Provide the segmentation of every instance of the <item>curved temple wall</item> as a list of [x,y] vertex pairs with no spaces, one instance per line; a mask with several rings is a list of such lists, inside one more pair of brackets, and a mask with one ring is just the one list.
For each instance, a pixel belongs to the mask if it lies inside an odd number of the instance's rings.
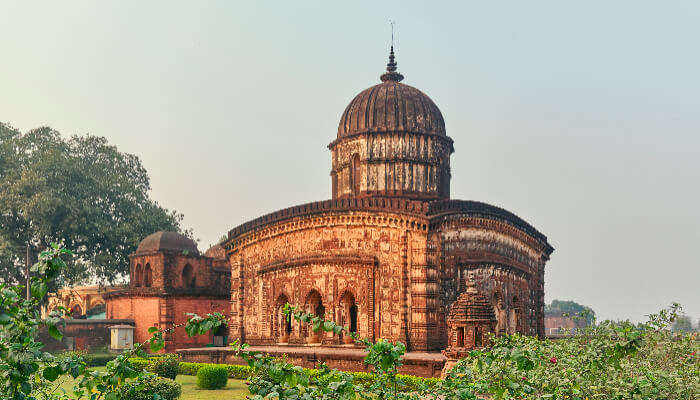
[[541,313],[541,272],[551,249],[544,237],[523,221],[507,211],[478,202],[460,202],[450,205],[435,205],[431,212],[431,203],[375,198],[349,201],[333,200],[298,206],[262,217],[230,232],[226,248],[232,268],[231,307],[232,317],[231,336],[255,345],[286,343],[340,345],[343,338],[326,332],[316,338],[308,327],[292,322],[290,327],[279,310],[286,301],[313,313],[324,312],[327,318],[346,325],[350,322],[348,300],[357,307],[357,330],[362,337],[403,341],[411,351],[442,350],[447,344],[446,316],[452,303],[465,287],[464,278],[469,270],[476,270],[477,288],[491,300],[498,320],[496,331],[535,334],[543,332]]

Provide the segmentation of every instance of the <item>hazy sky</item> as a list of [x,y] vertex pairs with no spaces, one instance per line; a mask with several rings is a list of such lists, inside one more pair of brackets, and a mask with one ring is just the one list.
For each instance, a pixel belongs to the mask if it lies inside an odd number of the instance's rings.
[[330,154],[326,146],[335,137],[340,114],[356,93],[378,82],[389,50],[389,18],[397,21],[397,61],[407,83],[427,93],[441,109],[456,149],[452,157],[452,198],[484,201],[513,211],[547,235],[555,249],[546,271],[546,299],[571,299],[593,307],[600,317],[638,319],[677,300],[694,319],[700,316],[700,51],[700,3],[696,1],[554,1],[410,2],[344,2],[344,6],[302,1],[258,2],[176,2],[172,1],[48,2],[0,1],[0,119],[24,131],[47,124],[67,135],[89,133],[106,137],[121,150],[140,156],[151,177],[154,199],[185,214],[185,226],[194,228],[202,251],[237,224],[277,209],[330,197]]

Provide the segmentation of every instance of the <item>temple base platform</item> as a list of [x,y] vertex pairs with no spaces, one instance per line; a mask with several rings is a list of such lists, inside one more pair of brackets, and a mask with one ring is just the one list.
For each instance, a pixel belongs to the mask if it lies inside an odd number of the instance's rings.
[[[369,372],[371,367],[364,364],[365,350],[361,348],[344,346],[316,346],[312,345],[304,346],[273,345],[269,346],[250,346],[247,351],[260,351],[278,357],[285,355],[290,363],[306,368],[315,368],[320,362],[324,362],[331,368],[353,372]],[[408,352],[402,357],[403,364],[399,369],[399,373],[424,377],[440,377],[441,373],[446,362],[446,358],[441,353],[435,352]],[[176,350],[183,362],[189,362],[246,365],[245,361],[235,355],[233,349],[226,347],[209,347],[205,348],[193,348]]]

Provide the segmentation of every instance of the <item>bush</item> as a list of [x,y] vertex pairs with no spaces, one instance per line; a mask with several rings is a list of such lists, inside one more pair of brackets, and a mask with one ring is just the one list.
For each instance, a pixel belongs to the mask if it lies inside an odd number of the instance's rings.
[[148,375],[135,381],[129,382],[122,386],[121,391],[123,400],[153,400],[155,394],[159,395],[162,400],[174,400],[180,397],[181,393],[181,385],[170,379],[160,377],[153,375]]
[[174,354],[164,354],[166,355],[159,356],[152,358],[147,368],[148,371],[152,372],[161,377],[172,379],[174,380],[178,374],[179,370],[180,359],[178,355]]
[[226,386],[228,379],[228,371],[226,367],[215,365],[208,365],[200,368],[197,372],[197,386],[203,389],[219,389]]
[[83,350],[75,350],[71,351],[66,351],[56,355],[59,360],[63,359],[67,359],[76,356],[82,358],[88,367],[104,366],[110,361],[116,358],[116,355],[112,354],[96,353],[89,353]]
[[[242,380],[251,378],[254,374],[254,369],[246,365],[219,364],[184,362],[179,362],[179,374],[185,375],[196,376],[201,368],[211,366],[216,366],[226,369],[229,378]],[[418,390],[421,384],[425,384],[429,387],[435,386],[440,380],[439,378],[426,378],[410,375],[397,374],[397,378],[400,382],[402,391],[411,392]],[[375,375],[369,372],[348,372],[353,378],[354,383],[368,386],[374,383],[376,379]],[[146,369],[153,371],[151,365],[159,356],[146,359],[134,357],[129,360],[133,368],[140,369]],[[315,379],[323,372],[319,369],[305,369],[304,371],[310,379]]]

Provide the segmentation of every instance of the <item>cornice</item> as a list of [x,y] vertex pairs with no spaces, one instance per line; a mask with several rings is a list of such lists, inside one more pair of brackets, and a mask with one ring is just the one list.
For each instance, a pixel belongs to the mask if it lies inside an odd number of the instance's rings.
[[332,151],[334,147],[343,142],[348,141],[362,137],[368,137],[371,135],[375,136],[412,135],[430,138],[448,144],[450,149],[450,154],[454,152],[453,139],[447,136],[407,131],[383,131],[379,132],[368,130],[364,131],[358,132],[343,137],[337,138],[328,144],[328,149]]
[[370,266],[379,264],[379,260],[376,256],[368,254],[350,254],[336,253],[328,255],[320,253],[310,255],[282,260],[279,260],[263,265],[258,269],[257,274],[261,275],[280,270],[318,263],[349,264],[358,264]]

